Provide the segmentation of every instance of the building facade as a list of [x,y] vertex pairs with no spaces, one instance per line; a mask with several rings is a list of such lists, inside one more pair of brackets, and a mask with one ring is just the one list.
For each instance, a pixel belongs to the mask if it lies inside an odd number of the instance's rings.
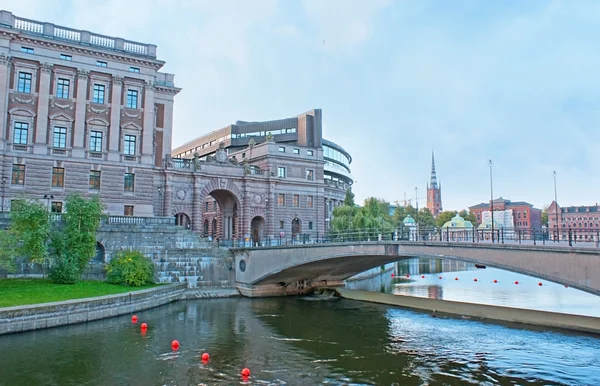
[[[548,229],[551,240],[557,237],[561,240],[567,240],[570,232],[572,239],[583,240],[597,239],[600,232],[600,208],[597,204],[589,206],[580,206],[560,207],[554,200],[548,208]],[[557,233],[557,223],[559,230]]]
[[469,207],[469,211],[474,214],[477,220],[477,226],[483,224],[487,221],[491,224],[491,210],[493,206],[494,216],[494,224],[498,224],[506,228],[511,228],[522,231],[540,231],[542,226],[541,221],[541,210],[533,207],[532,204],[525,202],[513,202],[502,197],[493,200],[493,205],[491,203],[483,203]]
[[154,170],[162,165],[163,154],[170,153],[174,96],[181,90],[174,86],[174,75],[158,72],[165,62],[156,59],[156,45],[134,42],[17,17],[6,11],[0,11],[0,143],[2,195],[1,209],[8,210],[14,197],[45,198],[53,211],[61,213],[64,200],[71,192],[100,195],[110,215],[153,216]]
[[435,219],[443,210],[442,206],[441,191],[441,183],[438,182],[435,167],[435,161],[433,151],[432,154],[432,160],[431,175],[431,179],[427,186],[427,207]]

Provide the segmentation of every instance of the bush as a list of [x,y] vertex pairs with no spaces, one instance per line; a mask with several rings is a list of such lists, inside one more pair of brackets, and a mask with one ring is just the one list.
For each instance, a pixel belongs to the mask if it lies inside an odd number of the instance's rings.
[[52,283],[59,284],[75,284],[80,277],[80,272],[76,264],[76,263],[65,258],[57,258],[54,263],[50,270],[48,278],[50,279]]
[[139,287],[140,286],[153,283],[154,275],[154,263],[148,258],[138,251],[125,251],[117,253],[106,266],[106,280],[108,283],[133,286]]

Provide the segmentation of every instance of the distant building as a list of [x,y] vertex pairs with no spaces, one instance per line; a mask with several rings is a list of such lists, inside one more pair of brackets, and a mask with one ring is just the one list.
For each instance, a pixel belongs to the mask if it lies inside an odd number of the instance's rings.
[[450,220],[443,224],[442,228],[443,234],[443,238],[448,241],[455,241],[472,240],[473,236],[473,224],[469,221],[463,218],[458,214]]
[[[508,209],[503,211],[499,210],[494,210],[494,229],[507,228],[514,228],[514,215],[512,209]],[[478,228],[483,229],[491,228],[492,219],[491,216],[491,211],[482,211],[482,219],[481,223]]]
[[600,231],[600,208],[597,203],[592,206],[580,206],[560,207],[554,200],[548,208],[548,229],[551,239],[556,238],[557,213],[559,226],[561,230],[559,236],[560,240],[564,240],[568,239],[568,232],[571,230],[572,238],[578,240],[589,240],[593,235],[595,239]]
[[[506,228],[511,228],[523,231],[532,231],[535,229],[539,230],[542,226],[541,221],[541,210],[533,207],[530,203],[520,201],[514,202],[501,197],[493,200],[494,220],[494,225],[498,221]],[[477,220],[478,227],[487,220],[487,216],[490,215],[490,223],[491,221],[491,207],[490,203],[483,203],[469,207],[469,211],[474,214]],[[506,210],[512,211],[512,225],[507,219]],[[484,212],[489,213],[484,216]]]
[[403,225],[404,229],[403,234],[404,238],[408,238],[408,240],[416,240],[417,234],[417,226],[416,221],[412,218],[410,214],[408,215],[407,215],[403,221]]
[[436,173],[434,155],[432,151],[432,159],[431,178],[430,182],[427,187],[427,207],[435,219],[442,211],[441,190],[441,183],[438,183]]

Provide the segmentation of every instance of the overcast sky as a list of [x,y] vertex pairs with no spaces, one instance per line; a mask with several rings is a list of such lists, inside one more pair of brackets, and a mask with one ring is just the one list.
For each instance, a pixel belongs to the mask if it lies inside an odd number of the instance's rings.
[[416,186],[422,207],[434,149],[444,209],[461,209],[490,199],[489,159],[493,159],[494,196],[532,203],[539,208],[554,198],[552,171],[557,170],[558,201],[562,205],[587,205],[599,202],[600,172],[600,86],[600,2],[593,0],[564,1],[518,0],[489,1],[299,0],[107,0],[3,0],[1,6],[15,15],[158,45],[159,58],[168,62],[163,70],[176,74],[176,85],[184,89],[176,98],[174,134],[174,146],[239,120],[268,120],[289,117],[317,107],[323,110],[324,136],[346,148],[353,155],[352,172],[357,182],[354,188],[358,201],[372,195],[392,201],[415,197]]

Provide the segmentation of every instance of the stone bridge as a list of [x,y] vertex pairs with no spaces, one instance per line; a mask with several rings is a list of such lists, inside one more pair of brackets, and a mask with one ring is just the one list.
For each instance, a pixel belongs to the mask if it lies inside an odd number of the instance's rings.
[[369,242],[299,245],[251,248],[232,248],[235,258],[236,284],[241,294],[250,297],[276,296],[306,293],[317,287],[342,285],[345,279],[371,268],[412,257],[429,257],[459,260],[483,264],[502,269],[541,278],[553,282],[567,285],[600,296],[600,250],[591,248],[577,248],[545,246],[430,242],[386,241],[388,242]]

